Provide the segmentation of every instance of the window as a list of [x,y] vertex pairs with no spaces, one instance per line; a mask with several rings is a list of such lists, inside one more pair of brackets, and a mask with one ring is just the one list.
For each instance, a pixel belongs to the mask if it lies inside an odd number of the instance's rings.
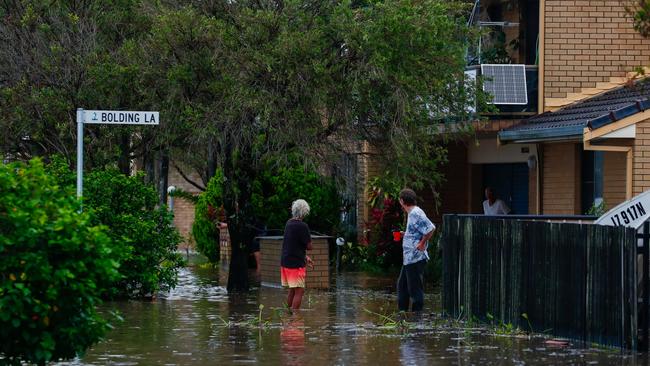
[[582,212],[586,213],[595,205],[602,203],[603,191],[603,152],[599,151],[583,151],[582,160],[582,177],[581,182],[582,202]]

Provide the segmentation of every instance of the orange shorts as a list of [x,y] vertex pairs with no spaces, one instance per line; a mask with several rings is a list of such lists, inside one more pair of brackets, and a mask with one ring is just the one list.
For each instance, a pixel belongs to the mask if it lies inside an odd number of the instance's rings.
[[283,287],[294,288],[305,288],[306,267],[296,268],[291,268],[281,267],[281,283]]

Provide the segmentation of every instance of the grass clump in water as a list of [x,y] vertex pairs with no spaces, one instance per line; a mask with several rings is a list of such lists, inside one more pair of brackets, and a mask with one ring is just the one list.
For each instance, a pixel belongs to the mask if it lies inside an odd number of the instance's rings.
[[374,316],[378,317],[380,326],[382,328],[392,330],[401,333],[407,332],[410,328],[410,324],[405,320],[403,312],[395,313],[389,315],[377,313],[370,310],[364,307],[365,312]]

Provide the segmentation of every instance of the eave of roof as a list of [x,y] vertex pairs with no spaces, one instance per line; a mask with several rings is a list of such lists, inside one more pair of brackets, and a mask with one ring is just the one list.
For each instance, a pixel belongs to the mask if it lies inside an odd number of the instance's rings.
[[500,142],[509,143],[540,142],[576,140],[582,140],[584,128],[596,129],[644,111],[650,108],[650,84],[639,82],[635,84],[637,89],[621,87],[605,93],[576,103],[553,112],[547,112],[530,118],[519,125],[500,131],[498,134]]

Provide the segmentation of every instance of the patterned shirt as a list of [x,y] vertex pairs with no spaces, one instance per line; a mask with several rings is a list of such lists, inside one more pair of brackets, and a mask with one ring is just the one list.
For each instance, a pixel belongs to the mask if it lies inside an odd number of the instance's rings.
[[417,249],[417,246],[422,237],[435,229],[435,225],[429,220],[423,210],[417,206],[415,206],[408,215],[407,226],[402,244],[403,248],[403,264],[406,265],[429,259],[428,252],[427,254],[428,243],[425,244],[425,250],[421,251]]

